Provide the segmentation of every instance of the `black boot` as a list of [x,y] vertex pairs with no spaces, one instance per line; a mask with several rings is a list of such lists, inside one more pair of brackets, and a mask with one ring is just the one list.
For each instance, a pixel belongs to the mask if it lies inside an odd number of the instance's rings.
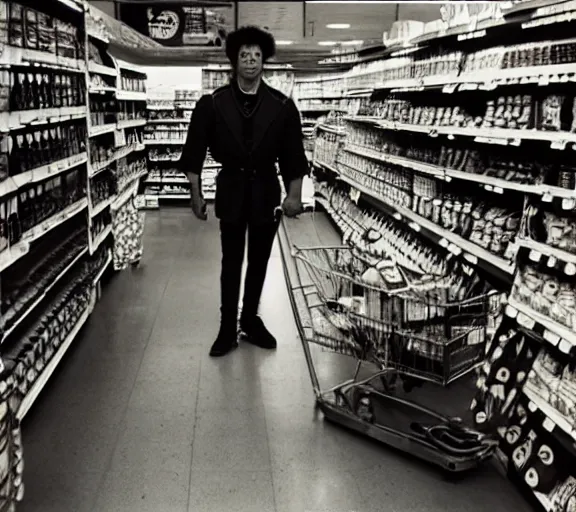
[[222,323],[217,337],[211,348],[209,355],[212,357],[219,357],[224,356],[238,347],[238,336],[237,327],[235,323],[226,324]]
[[277,342],[273,335],[268,331],[260,317],[256,315],[247,318],[241,317],[240,323],[241,335],[242,340],[264,349],[275,349],[277,346]]

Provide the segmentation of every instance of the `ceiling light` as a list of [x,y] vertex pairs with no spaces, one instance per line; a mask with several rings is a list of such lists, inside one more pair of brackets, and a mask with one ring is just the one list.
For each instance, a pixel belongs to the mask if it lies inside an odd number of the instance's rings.
[[348,29],[350,28],[350,24],[346,23],[331,23],[333,24],[328,24],[327,23],[326,28],[331,29]]
[[334,46],[338,44],[337,42],[333,41],[322,41],[318,42],[318,45],[323,46]]
[[287,40],[277,40],[276,43],[276,45],[289,45],[293,44],[293,41]]
[[[398,2],[396,2],[389,0],[306,0],[306,2],[311,4],[315,3],[320,4],[394,4]],[[432,0],[420,2],[423,3],[436,3]]]
[[351,40],[349,41],[344,41],[340,43],[341,45],[346,46],[357,46],[362,45],[364,41],[362,40]]

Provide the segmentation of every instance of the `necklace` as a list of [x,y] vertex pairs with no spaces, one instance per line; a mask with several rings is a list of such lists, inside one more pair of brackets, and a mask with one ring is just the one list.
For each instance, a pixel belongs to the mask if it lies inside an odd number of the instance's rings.
[[255,85],[254,90],[250,91],[245,91],[241,86],[239,82],[238,81],[238,86],[241,92],[248,95],[252,95],[256,94],[259,84],[259,82]]

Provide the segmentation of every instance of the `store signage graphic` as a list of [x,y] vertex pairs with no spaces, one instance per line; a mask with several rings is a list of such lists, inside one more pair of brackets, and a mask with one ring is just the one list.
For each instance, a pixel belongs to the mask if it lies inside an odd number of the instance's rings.
[[234,21],[234,8],[233,3],[229,6],[210,6],[208,2],[198,3],[193,7],[189,4],[177,3],[148,4],[140,5],[121,5],[121,20],[138,31],[165,46],[209,46],[220,47],[224,46],[226,35],[233,29]]

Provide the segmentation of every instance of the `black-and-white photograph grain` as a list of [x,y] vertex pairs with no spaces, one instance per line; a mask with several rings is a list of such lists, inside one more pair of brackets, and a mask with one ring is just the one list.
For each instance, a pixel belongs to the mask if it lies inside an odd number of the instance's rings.
[[576,512],[576,0],[425,1],[311,0],[0,0],[0,512]]

